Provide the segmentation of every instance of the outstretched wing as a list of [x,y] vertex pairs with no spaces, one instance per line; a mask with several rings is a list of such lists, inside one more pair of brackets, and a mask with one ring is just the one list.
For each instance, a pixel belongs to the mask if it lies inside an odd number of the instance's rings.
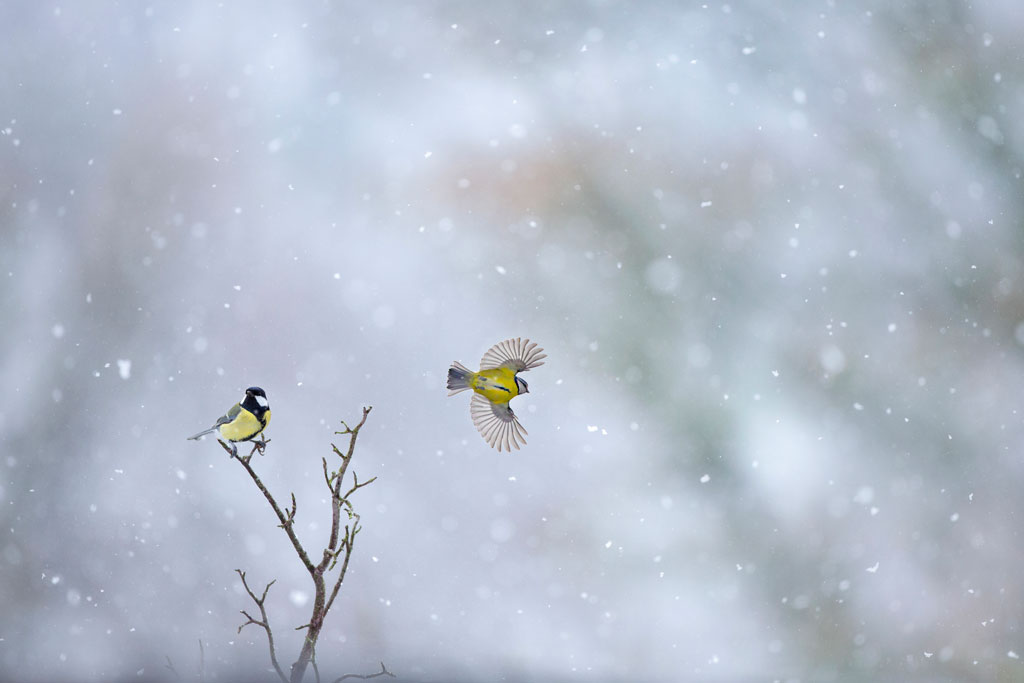
[[525,437],[527,433],[514,414],[508,404],[494,404],[480,394],[474,393],[470,404],[471,416],[474,424],[485,440],[491,447],[495,447],[499,450],[511,451],[512,448],[519,449],[521,444],[526,444]]
[[516,372],[526,371],[543,364],[542,359],[548,357],[539,346],[528,339],[515,338],[506,340],[495,345],[485,353],[481,360],[481,370],[503,367],[511,368]]

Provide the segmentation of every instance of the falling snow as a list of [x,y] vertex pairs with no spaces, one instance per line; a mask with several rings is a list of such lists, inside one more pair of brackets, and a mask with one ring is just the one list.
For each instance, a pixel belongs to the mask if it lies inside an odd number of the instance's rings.
[[[249,461],[280,501],[298,500],[292,528],[311,543],[329,537],[332,520],[321,463],[363,404],[375,407],[350,469],[366,482],[339,519],[362,529],[317,650],[318,668],[333,679],[382,659],[401,677],[428,680],[709,680],[1020,680],[1015,586],[1024,377],[1020,103],[1020,9],[1016,2],[776,5],[655,3],[441,4],[287,2],[274,4],[23,3],[1,28],[7,90],[0,128],[4,183],[0,240],[0,510],[0,670],[10,680],[260,679],[270,665],[261,627],[239,628],[240,609],[258,613],[233,570],[242,568],[259,591],[270,582],[267,605],[283,667],[294,657],[317,593],[266,499],[215,441],[184,438],[215,423],[253,385],[264,387],[273,410],[267,450]],[[490,450],[444,383],[453,359],[474,368],[489,345],[515,336],[537,340],[549,356],[508,405],[528,432],[521,451]]]

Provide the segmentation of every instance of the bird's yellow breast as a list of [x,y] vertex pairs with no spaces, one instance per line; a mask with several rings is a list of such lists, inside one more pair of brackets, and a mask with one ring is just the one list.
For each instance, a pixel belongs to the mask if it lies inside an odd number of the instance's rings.
[[468,381],[474,391],[494,403],[503,404],[507,403],[519,393],[515,380],[515,372],[509,368],[492,368],[475,373]]
[[233,442],[244,441],[251,439],[264,430],[270,420],[271,414],[268,409],[264,414],[264,420],[262,424],[253,413],[243,408],[235,418],[219,427],[220,434],[226,439]]

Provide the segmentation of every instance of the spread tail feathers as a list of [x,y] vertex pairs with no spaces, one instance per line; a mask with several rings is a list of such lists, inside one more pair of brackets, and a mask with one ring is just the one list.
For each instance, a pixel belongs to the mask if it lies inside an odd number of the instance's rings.
[[208,434],[212,433],[216,431],[216,427],[212,427],[187,438],[187,440],[197,440]]
[[474,373],[460,363],[456,361],[448,371],[447,387],[449,390],[449,396],[471,388],[468,381]]

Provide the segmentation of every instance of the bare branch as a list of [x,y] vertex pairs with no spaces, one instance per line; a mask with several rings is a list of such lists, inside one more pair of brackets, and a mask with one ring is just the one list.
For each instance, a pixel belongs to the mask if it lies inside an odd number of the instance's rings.
[[[326,458],[322,458],[322,464],[325,481],[329,490],[333,491],[333,485],[332,483],[334,476],[333,474],[328,472],[327,462]],[[334,448],[337,453],[336,445]]]
[[291,492],[291,500],[292,504],[290,510],[287,511],[287,520],[283,523],[277,526],[282,528],[292,525],[297,511],[297,504],[295,494]]
[[[294,522],[297,512],[297,499],[292,492],[290,507],[282,508],[254,470],[250,462],[256,452],[263,454],[269,440],[254,441],[252,450],[246,456],[239,456],[235,444],[220,442],[222,447],[242,465],[270,505],[312,580],[315,589],[310,621],[295,629],[306,633],[300,654],[291,666],[290,675],[286,677],[277,660],[275,645],[265,607],[266,599],[272,580],[259,597],[249,588],[244,571],[237,570],[247,593],[259,609],[259,618],[241,610],[247,621],[238,627],[239,633],[246,626],[253,624],[263,629],[267,633],[272,665],[283,683],[301,683],[308,667],[312,665],[317,683],[321,681],[316,654],[316,646],[325,618],[338,594],[347,572],[354,545],[355,537],[361,529],[359,517],[349,499],[356,491],[376,481],[376,476],[362,483],[354,472],[352,486],[342,494],[343,482],[354,453],[359,432],[366,422],[372,407],[364,407],[360,421],[353,427],[342,421],[343,430],[335,434],[349,436],[349,444],[344,452],[332,443],[333,452],[341,458],[337,470],[331,471],[325,458],[321,458],[324,480],[331,494],[332,521],[329,538],[319,563],[314,564],[294,531]],[[348,674],[338,679],[357,678],[366,679],[385,675],[394,677],[381,663],[381,672],[367,675]],[[328,597],[325,574],[336,569],[340,558],[341,565]],[[349,523],[342,525],[341,514],[343,508]]]
[[166,661],[164,668],[170,670],[174,675],[175,679],[180,680],[181,677],[173,665],[172,661],[169,656],[165,655]]
[[199,679],[200,683],[202,683],[205,679],[205,653],[203,643],[201,637],[199,640],[200,657],[199,672]]
[[[346,526],[346,538],[344,543],[345,551],[341,569],[337,577],[330,596],[327,601],[325,607],[325,612],[330,610],[343,582],[346,575],[350,559],[354,545],[355,532],[350,532]],[[334,565],[332,563],[332,570]]]
[[354,447],[355,438],[358,434],[359,430],[363,427],[373,407],[364,407],[362,410],[362,417],[360,421],[354,429],[349,428],[347,424],[343,420],[342,423],[346,429],[335,433],[339,435],[352,435],[352,439],[350,441],[350,447],[346,456],[349,460],[351,458]]
[[281,509],[276,500],[250,465],[248,458],[237,458],[240,462],[269,503],[280,521],[280,526],[284,529],[300,559],[309,572],[313,572],[314,566],[296,534],[288,516]]
[[246,591],[259,608],[261,616],[259,621],[244,610],[240,612],[249,619],[238,628],[239,634],[246,625],[253,624],[259,626],[264,629],[267,635],[271,661],[273,666],[283,683],[289,683],[277,660],[276,651],[272,630],[270,626],[265,607],[266,597],[271,586],[275,583],[276,579],[266,585],[261,597],[257,598],[255,594],[250,588],[246,579],[246,572],[236,569]]
[[344,431],[335,432],[339,435],[350,435],[350,440],[347,452],[343,454],[336,446],[332,445],[336,454],[340,456],[343,462],[337,473],[338,478],[343,478],[354,452],[356,440],[361,429],[364,425],[372,408],[373,407],[364,407],[362,417],[360,421],[355,428],[350,428],[343,420],[342,423],[345,427]]
[[337,446],[332,445],[334,451],[342,457],[342,463],[338,470],[329,479],[332,492],[332,526],[324,557],[321,562],[320,566],[326,568],[330,559],[327,553],[336,553],[338,549],[338,539],[340,528],[340,509],[343,505],[351,512],[351,506],[347,501],[348,496],[360,487],[357,479],[354,487],[342,497],[341,492],[341,486],[347,469],[353,455],[359,432],[364,425],[372,408],[364,406],[361,420],[354,429],[342,422],[346,430],[337,434],[347,434],[351,437],[347,452],[343,456]]
[[376,481],[377,477],[374,477],[360,484],[354,471],[353,476],[354,484],[345,495],[344,498],[347,502],[348,497],[358,490],[362,488],[371,484]]
[[395,674],[387,670],[383,662],[381,662],[381,671],[373,674],[369,674],[365,675],[361,674],[346,674],[334,680],[333,683],[340,683],[340,682],[350,678],[365,679],[370,679],[385,675],[391,677],[395,677]]
[[[341,510],[344,506],[351,519],[351,505],[340,492],[345,474],[353,455],[359,432],[364,425],[372,408],[364,406],[360,422],[353,428],[343,421],[344,430],[335,433],[349,436],[348,450],[343,454],[337,446],[332,444],[333,451],[341,457],[341,464],[336,472],[329,472],[325,459],[323,463],[325,480],[331,492],[332,521],[329,539],[318,564],[309,569],[315,588],[313,611],[306,635],[306,639],[298,659],[292,666],[292,683],[299,683],[306,668],[314,656],[316,643],[326,615],[340,586],[340,580],[335,586],[328,604],[324,574],[335,565],[340,552],[339,537],[341,526]],[[343,566],[347,566],[347,559],[351,552],[351,542],[346,542],[344,549],[346,560]],[[346,539],[350,538],[348,530],[346,530]]]

